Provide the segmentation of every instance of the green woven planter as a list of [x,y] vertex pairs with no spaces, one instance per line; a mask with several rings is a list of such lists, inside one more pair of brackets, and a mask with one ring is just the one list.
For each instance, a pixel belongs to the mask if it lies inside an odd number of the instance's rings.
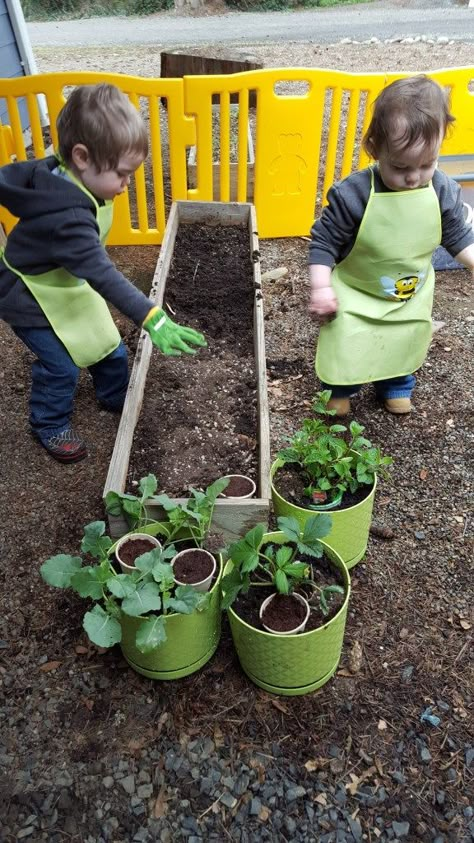
[[214,653],[219,643],[221,627],[220,584],[222,576],[222,558],[217,555],[219,570],[217,579],[209,593],[209,604],[206,609],[200,612],[196,611],[189,615],[181,614],[170,614],[166,619],[166,628],[167,640],[150,653],[144,654],[135,647],[135,634],[141,619],[122,615],[121,619],[122,633],[121,649],[125,659],[135,671],[149,678],[163,680],[179,679],[195,672],[208,662]]
[[[227,611],[233,639],[242,669],[256,685],[271,693],[290,696],[307,694],[324,685],[336,671],[341,655],[350,591],[350,579],[346,566],[335,551],[322,542],[327,555],[342,572],[346,594],[344,602],[337,614],[323,626],[317,629],[295,635],[277,636],[251,626],[240,618],[231,607]],[[284,543],[288,539],[280,532],[265,534],[263,542],[272,541],[276,543]],[[233,563],[229,560],[226,565],[224,573],[228,573]]]
[[[335,509],[327,512],[332,521],[331,531],[325,538],[325,542],[339,554],[349,569],[362,559],[367,547],[377,481],[375,476],[373,485],[367,497],[356,505],[345,509]],[[311,516],[318,514],[313,510],[303,508],[289,502],[280,495],[273,484],[273,478],[278,469],[284,464],[282,460],[277,459],[271,466],[271,484],[273,508],[276,516],[294,516],[302,526]]]

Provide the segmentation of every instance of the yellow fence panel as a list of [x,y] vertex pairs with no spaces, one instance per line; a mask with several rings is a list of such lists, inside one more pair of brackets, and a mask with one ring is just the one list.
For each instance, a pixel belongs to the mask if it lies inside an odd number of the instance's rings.
[[[115,85],[125,92],[142,114],[149,129],[150,152],[145,164],[138,169],[128,190],[115,200],[114,223],[108,239],[108,245],[161,244],[165,226],[165,194],[172,200],[187,198],[186,149],[195,142],[193,121],[185,116],[182,79],[151,79],[114,74],[79,72],[36,75],[0,81],[0,96],[6,103],[8,111],[8,125],[0,126],[0,166],[15,160],[22,161],[30,157],[44,157],[50,143],[57,148],[56,118],[70,90],[78,85],[108,82]],[[41,128],[38,101],[38,95],[44,96],[50,121],[50,138]],[[18,100],[26,97],[30,132],[24,137],[19,114]],[[4,209],[0,207],[0,221],[8,232],[16,220]],[[168,136],[173,138],[173,149],[169,147]]]
[[[239,94],[239,127],[237,140],[238,201],[255,201],[260,237],[280,237],[307,234],[315,215],[325,202],[327,191],[333,182],[366,165],[369,159],[362,150],[361,140],[371,118],[371,107],[378,93],[395,79],[415,74],[391,73],[354,74],[314,68],[281,68],[260,70],[226,76],[184,76],[186,113],[195,119],[197,144],[197,186],[188,192],[188,198],[208,201],[214,199],[228,201],[230,195],[228,111],[229,94]],[[443,155],[474,151],[474,68],[458,68],[426,72],[450,90],[452,107],[457,119],[455,129],[443,144]],[[220,175],[218,196],[213,189],[216,140],[213,136],[212,97],[220,96]],[[249,118],[255,138],[254,193],[248,193],[247,126]],[[257,104],[254,112],[248,109],[249,91],[255,91]]]
[[[307,235],[315,215],[319,213],[332,183],[369,163],[360,142],[370,120],[372,103],[383,87],[398,78],[414,74],[388,73],[354,74],[314,68],[273,68],[223,76],[190,76],[179,79],[150,79],[103,73],[59,73],[0,80],[0,95],[9,110],[6,125],[0,126],[0,164],[46,154],[49,143],[56,144],[55,120],[69,90],[76,85],[107,81],[120,87],[140,110],[149,127],[150,155],[135,175],[128,192],[117,198],[113,227],[109,240],[110,245],[159,244],[163,237],[167,205],[177,199],[255,202],[261,238]],[[441,148],[444,156],[474,152],[474,67],[426,71],[449,91],[457,124]],[[30,142],[24,140],[18,105],[19,98],[26,98],[30,127]],[[50,120],[50,138],[41,125],[37,96],[45,97]],[[187,151],[196,146],[196,177],[191,188],[187,170]],[[0,222],[10,231],[15,219],[0,207]],[[238,95],[237,115],[231,100],[232,93]],[[249,107],[251,92],[255,92],[256,108]],[[249,143],[256,159],[249,162]],[[213,94],[219,101],[217,108],[213,103]]]

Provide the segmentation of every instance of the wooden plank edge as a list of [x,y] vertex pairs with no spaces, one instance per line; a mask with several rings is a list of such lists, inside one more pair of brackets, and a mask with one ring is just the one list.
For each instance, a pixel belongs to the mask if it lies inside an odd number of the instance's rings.
[[[137,347],[124,406],[108,471],[103,492],[103,499],[110,490],[121,493],[125,491],[126,483],[135,428],[140,414],[151,356],[153,348],[150,338],[146,332],[142,330]],[[173,206],[170,213],[164,238],[162,243],[151,286],[150,297],[158,306],[162,306],[164,295],[165,285],[161,280],[166,279],[171,261],[178,222],[178,210]]]
[[271,464],[270,449],[269,404],[268,399],[264,326],[264,307],[261,278],[261,268],[256,211],[254,206],[250,205],[248,222],[252,256],[258,255],[258,260],[254,260],[253,267],[255,292],[254,327],[255,360],[257,381],[257,390],[259,454],[259,491],[262,497],[269,499],[271,494],[270,477],[270,468]]

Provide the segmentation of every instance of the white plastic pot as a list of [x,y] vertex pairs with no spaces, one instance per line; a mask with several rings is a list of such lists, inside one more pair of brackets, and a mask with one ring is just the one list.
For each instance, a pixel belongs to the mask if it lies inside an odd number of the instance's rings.
[[120,550],[126,543],[138,540],[147,540],[147,542],[155,547],[161,548],[161,544],[156,537],[143,533],[129,533],[119,539],[115,547],[115,555],[123,573],[131,573],[136,570],[135,566],[130,566],[121,559],[120,554]]
[[295,593],[291,594],[291,597],[297,600],[305,606],[306,610],[306,614],[304,620],[295,628],[285,631],[277,631],[266,625],[263,620],[263,614],[266,608],[273,599],[279,595],[277,593],[273,593],[266,598],[262,603],[260,607],[259,614],[260,620],[265,630],[275,635],[283,636],[296,634],[304,630],[310,614],[310,607],[307,601],[302,595]]
[[201,548],[188,548],[181,551],[172,559],[171,564],[173,567],[178,559],[181,559],[187,555],[198,553],[209,559],[212,564],[212,569],[210,574],[204,579],[195,583],[181,581],[175,577],[175,581],[177,585],[190,585],[195,590],[199,592],[205,592],[209,591],[216,569],[216,561],[213,555],[209,552]]
[[234,495],[228,493],[229,486],[222,492],[220,496],[224,498],[237,500],[242,499],[247,499],[252,497],[256,492],[256,485],[254,481],[247,476],[238,474],[233,474],[231,475],[226,475],[223,479],[229,479],[230,483],[235,479],[244,480],[248,487],[248,491],[244,494]]

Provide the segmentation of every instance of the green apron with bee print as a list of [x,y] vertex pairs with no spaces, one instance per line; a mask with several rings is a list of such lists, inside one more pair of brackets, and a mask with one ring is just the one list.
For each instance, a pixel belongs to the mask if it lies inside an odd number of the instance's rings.
[[[77,367],[88,367],[103,359],[118,347],[121,339],[106,302],[103,297],[92,288],[87,281],[76,277],[63,268],[58,268],[39,275],[25,275],[10,265],[3,254],[3,260],[10,270],[21,278],[40,306],[55,333],[65,346]],[[113,201],[106,201],[104,205],[99,205],[94,197],[71,172],[62,168],[69,178],[91,199],[95,206],[101,241],[104,244],[112,224],[113,212]]]
[[374,174],[372,168],[369,200],[352,250],[333,270],[331,280],[338,303],[336,318],[321,326],[316,355],[316,371],[319,379],[330,385],[352,385],[397,377],[413,373],[422,365],[430,344],[432,328],[431,316],[434,290],[434,272],[431,261],[433,251],[441,243],[441,217],[438,198],[431,183],[426,187],[413,190],[378,193],[374,192]]

